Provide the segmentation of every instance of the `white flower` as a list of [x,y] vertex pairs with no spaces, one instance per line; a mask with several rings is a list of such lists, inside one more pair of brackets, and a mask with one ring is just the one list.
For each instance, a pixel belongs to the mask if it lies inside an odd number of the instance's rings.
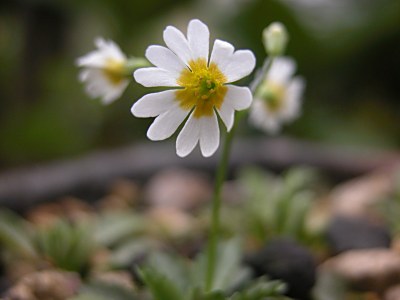
[[107,41],[101,38],[96,38],[95,43],[98,49],[91,52],[77,59],[76,63],[78,66],[83,68],[79,75],[79,80],[86,83],[86,92],[93,98],[101,97],[104,104],[108,104],[119,98],[129,84],[129,75],[126,71],[127,57],[113,41],[109,40]]
[[274,60],[270,69],[256,92],[254,101],[250,111],[249,121],[255,126],[269,133],[276,133],[279,131],[281,124],[289,122],[297,118],[300,114],[301,102],[301,98],[305,85],[304,81],[300,76],[292,77],[296,68],[295,61],[287,57],[279,57]]
[[148,138],[152,140],[163,140],[171,136],[183,121],[188,118],[177,138],[176,145],[177,154],[182,157],[188,155],[199,142],[202,155],[206,157],[210,156],[218,149],[220,137],[217,111],[229,132],[233,125],[235,110],[242,110],[248,108],[252,101],[252,95],[248,87],[240,87],[229,84],[250,74],[255,66],[255,58],[252,52],[248,50],[242,50],[234,51],[234,47],[229,43],[216,39],[209,59],[209,38],[210,34],[207,26],[199,20],[191,20],[188,26],[187,37],[175,27],[169,26],[165,29],[163,37],[167,47],[155,45],[149,46],[146,52],[146,57],[155,67],[138,69],[134,74],[135,80],[144,86],[149,87],[163,86],[176,88],[146,95],[137,101],[132,108],[132,113],[138,117],[157,117],[147,131]]

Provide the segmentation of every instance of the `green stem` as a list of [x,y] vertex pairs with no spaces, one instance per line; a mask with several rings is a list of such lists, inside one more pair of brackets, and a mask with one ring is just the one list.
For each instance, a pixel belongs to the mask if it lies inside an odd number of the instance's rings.
[[132,57],[130,58],[129,58],[125,65],[124,72],[127,77],[132,77],[132,74],[136,69],[146,67],[150,67],[151,65],[147,59],[140,57]]
[[[241,111],[236,113],[233,128],[226,135],[222,151],[221,159],[218,166],[216,174],[212,204],[211,228],[207,251],[207,263],[205,287],[206,292],[212,291],[213,286],[217,255],[217,249],[219,236],[220,226],[221,191],[222,190],[222,186],[226,178],[227,171],[231,147],[237,124],[239,123],[242,118],[246,115],[247,111]],[[273,58],[265,60],[264,64],[260,71],[256,74],[255,78],[250,86],[253,96],[256,89],[261,82],[264,76],[272,64]]]
[[230,132],[226,135],[223,147],[221,158],[218,167],[215,180],[214,192],[212,204],[211,229],[208,245],[207,256],[206,285],[205,284],[206,291],[211,291],[214,277],[218,242],[220,223],[221,192],[223,183],[225,181],[229,159],[230,154],[231,146],[240,114],[238,112],[236,115],[236,120]]

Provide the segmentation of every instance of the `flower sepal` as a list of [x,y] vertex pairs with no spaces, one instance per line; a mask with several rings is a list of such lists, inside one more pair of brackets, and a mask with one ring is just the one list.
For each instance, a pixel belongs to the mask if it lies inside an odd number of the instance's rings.
[[130,57],[126,62],[124,66],[123,71],[124,76],[131,78],[134,71],[140,68],[146,67],[150,67],[151,65],[147,59],[143,57]]

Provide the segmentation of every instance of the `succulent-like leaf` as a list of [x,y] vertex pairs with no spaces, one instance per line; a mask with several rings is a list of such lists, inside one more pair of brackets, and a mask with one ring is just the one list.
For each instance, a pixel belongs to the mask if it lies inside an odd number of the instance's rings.
[[129,300],[135,300],[139,299],[135,292],[126,288],[120,286],[98,282],[93,282],[87,285],[82,288],[80,293],[76,296],[72,298],[68,299],[69,300]]
[[61,221],[48,228],[38,231],[37,236],[37,243],[38,249],[43,256],[49,259],[58,267],[65,270],[72,271],[81,272],[88,263],[90,257],[94,249],[94,243],[87,228],[81,225],[68,224],[68,223]]
[[147,287],[150,291],[154,299],[155,300],[186,300],[183,293],[179,289],[175,282],[174,282],[164,275],[159,273],[158,271],[151,268],[146,268],[138,271],[142,279],[145,283]]
[[212,290],[219,290],[228,291],[230,290],[250,277],[250,271],[241,264],[242,256],[242,252],[240,242],[238,239],[232,239],[220,244],[217,255],[218,255],[214,281]]
[[33,241],[29,231],[29,228],[24,220],[15,214],[10,211],[2,210],[0,213],[0,244],[1,244],[12,253],[17,254],[25,258],[33,258],[37,257]]
[[94,236],[96,241],[102,245],[107,246],[113,246],[119,242],[123,241],[128,238],[136,235],[137,233],[142,231],[144,224],[142,219],[140,216],[133,214],[120,213],[118,214],[111,214],[103,216],[98,222],[94,232]]
[[265,278],[261,278],[254,282],[248,287],[242,291],[236,293],[228,299],[233,300],[266,300],[264,299],[273,300],[288,300],[291,299],[283,295],[286,289],[285,284],[279,281],[269,281]]

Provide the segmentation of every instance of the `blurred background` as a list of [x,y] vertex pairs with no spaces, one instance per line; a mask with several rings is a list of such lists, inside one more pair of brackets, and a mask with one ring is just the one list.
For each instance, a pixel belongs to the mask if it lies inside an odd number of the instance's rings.
[[[273,21],[283,22],[288,28],[290,39],[287,53],[298,61],[298,73],[306,78],[307,83],[302,116],[294,123],[285,127],[282,134],[302,140],[367,149],[398,149],[400,142],[400,2],[396,0],[151,0],[142,1],[102,0],[72,1],[68,0],[2,0],[0,7],[0,168],[5,169],[63,158],[71,158],[99,149],[106,149],[139,142],[145,139],[145,131],[152,120],[134,118],[130,112],[131,105],[147,91],[132,80],[122,98],[107,107],[86,96],[82,84],[77,80],[78,70],[74,63],[75,59],[94,49],[93,40],[99,36],[115,40],[128,56],[143,56],[148,44],[163,44],[162,31],[169,24],[186,31],[187,21],[197,17],[209,25],[212,37],[230,41],[238,48],[250,48],[256,53],[258,67],[263,63],[265,53],[261,39],[262,30]],[[263,134],[252,129],[247,129],[246,133],[254,136]]]

